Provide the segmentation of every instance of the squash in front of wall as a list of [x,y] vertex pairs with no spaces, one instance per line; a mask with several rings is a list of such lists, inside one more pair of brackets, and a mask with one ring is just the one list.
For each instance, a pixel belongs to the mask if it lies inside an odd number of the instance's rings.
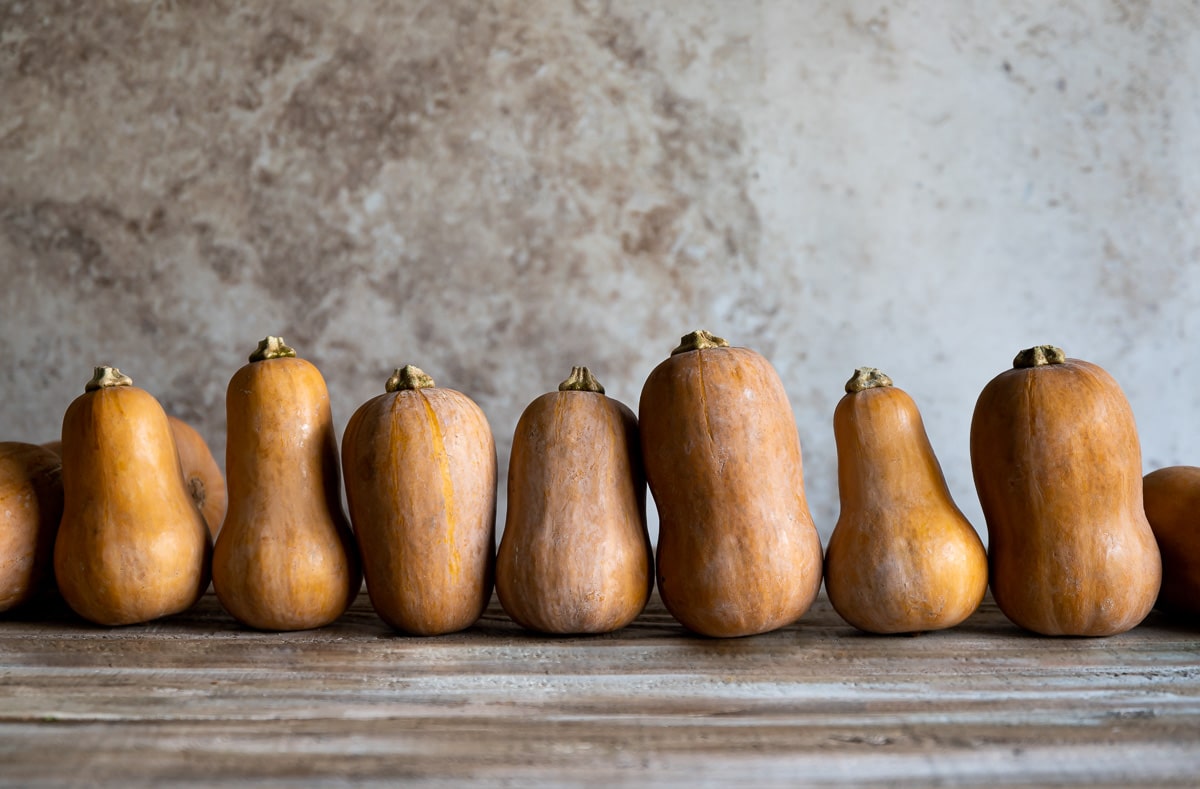
[[495,550],[496,456],[493,437],[484,413],[469,397],[453,389],[436,387],[432,378],[412,365],[396,370],[385,386],[385,392],[362,405],[351,418],[343,435],[342,452],[350,514],[361,553],[367,587],[374,610],[393,628],[416,635],[436,635],[462,630],[478,620],[492,595]]
[[871,633],[912,633],[948,628],[959,624],[978,608],[987,589],[987,557],[979,536],[954,503],[914,400],[875,368],[860,368],[846,385],[846,393],[835,409],[834,420],[841,513],[825,552],[825,586],[833,607],[851,625]]
[[7,611],[52,593],[54,587],[53,548],[63,509],[63,499],[60,456],[45,447],[19,442],[0,442],[0,612]]
[[990,585],[997,605],[1015,624],[1043,635],[1105,636],[1127,631],[1142,621],[1154,605],[1161,579],[1160,556],[1143,507],[1140,443],[1130,406],[1114,378],[1096,364],[1068,358],[1055,346],[1039,346],[1018,353],[1012,368],[989,381],[978,399],[971,426],[970,445],[974,475],[989,533]]
[[670,357],[653,370],[642,388],[639,416],[645,473],[660,516],[657,570],[659,592],[668,611],[687,628],[707,636],[730,637],[766,632],[792,623],[807,611],[819,591],[822,573],[822,548],[805,499],[800,443],[793,414],[781,381],[769,361],[751,349],[735,347],[704,331],[686,335]]
[[262,630],[285,631],[315,628],[332,623],[347,609],[359,590],[361,579],[356,545],[341,505],[338,448],[325,381],[315,366],[299,357],[277,337],[268,337],[233,376],[227,390],[227,514],[217,537],[213,561],[213,586],[223,607],[243,624]]
[[62,473],[64,509],[54,548],[55,575],[62,597],[72,609],[88,620],[102,625],[124,625],[148,621],[191,608],[208,586],[211,537],[200,512],[186,488],[168,419],[158,401],[113,367],[100,367],[81,395],[67,408],[62,429]]
[[497,591],[501,605],[514,621],[528,629],[551,634],[590,634],[611,632],[628,625],[643,610],[653,586],[653,555],[646,524],[645,491],[636,418],[628,407],[610,397],[586,367],[577,367],[556,391],[539,396],[525,409],[515,429],[508,478],[508,511],[497,562]]
[[1200,468],[1192,466],[1175,466],[1159,469],[1147,475],[1143,481],[1145,511],[1160,550],[1163,567],[1161,588],[1157,602],[1159,608],[1177,615],[1200,617]]

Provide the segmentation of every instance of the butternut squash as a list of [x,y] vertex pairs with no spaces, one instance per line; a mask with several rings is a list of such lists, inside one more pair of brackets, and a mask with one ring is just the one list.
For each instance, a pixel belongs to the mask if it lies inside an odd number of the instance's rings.
[[955,627],[978,608],[987,589],[987,558],[981,539],[953,501],[914,400],[876,368],[859,368],[845,386],[847,393],[835,408],[834,421],[841,512],[825,553],[825,586],[834,609],[851,625],[871,633],[908,633]]
[[63,509],[61,459],[52,451],[36,445],[19,442],[0,442],[0,613],[53,594],[54,589],[53,548]]
[[70,404],[63,419],[62,448],[63,513],[54,548],[54,568],[59,589],[66,603],[82,617],[101,625],[123,625],[144,622],[189,609],[205,591],[209,578],[211,538],[201,514],[184,485],[182,471],[167,417],[157,400],[114,367],[99,367],[82,395]]
[[1143,506],[1140,444],[1131,409],[1115,379],[1097,365],[1068,357],[1055,346],[1039,346],[1018,353],[1013,367],[988,383],[978,399],[971,426],[971,456],[976,485],[988,527],[991,590],[1000,609],[1018,626],[1045,635],[1105,636],[1126,631],[1141,622],[1155,602],[1161,579],[1160,557]]
[[467,396],[452,389],[436,387],[432,378],[411,365],[396,370],[385,386],[385,393],[366,402],[352,416],[343,435],[342,451],[351,521],[360,547],[368,592],[374,609],[392,628],[418,635],[437,635],[465,629],[478,620],[492,595],[495,548],[496,458],[493,436],[483,411]]
[[215,538],[222,524],[227,507],[227,491],[223,475],[211,451],[201,434],[185,421],[170,415],[168,417],[179,454],[185,482],[190,493],[203,515],[211,534]]
[[658,587],[665,606],[685,627],[704,635],[722,637],[741,636],[770,631],[794,622],[807,611],[819,590],[822,572],[822,548],[805,499],[800,442],[791,408],[778,374],[766,359],[750,349],[734,347],[705,331],[686,335],[670,357],[653,370],[644,385],[638,410],[645,473],[661,518],[657,560]]
[[1178,616],[1200,618],[1200,468],[1193,466],[1174,466],[1156,470],[1145,476],[1143,483],[1145,513],[1160,550],[1162,561],[1162,582],[1156,606]]
[[267,337],[230,381],[226,397],[228,434],[226,460],[228,510],[217,537],[213,563],[213,586],[221,603],[229,613],[245,625],[262,630],[283,631],[316,628],[333,622],[347,609],[359,590],[361,579],[357,549],[341,503],[337,444],[325,381],[315,366],[299,357],[279,337]]
[[605,395],[604,389],[586,367],[576,367],[556,391],[539,396],[525,409],[515,430],[508,474],[508,510],[497,562],[497,591],[501,605],[513,620],[527,629],[554,634],[586,634],[611,632],[627,625],[643,610],[654,584],[652,549],[646,524],[645,491],[636,418],[628,407]]

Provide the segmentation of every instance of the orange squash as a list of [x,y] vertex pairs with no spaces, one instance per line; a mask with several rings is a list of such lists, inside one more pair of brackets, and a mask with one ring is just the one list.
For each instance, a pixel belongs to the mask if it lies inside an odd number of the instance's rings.
[[556,634],[585,634],[613,632],[632,622],[643,609],[653,587],[653,557],[645,516],[645,490],[636,417],[629,408],[610,397],[586,367],[576,367],[558,390],[538,397],[525,409],[515,430],[508,476],[508,510],[497,562],[497,591],[502,608],[519,624],[531,630]]
[[211,451],[201,434],[184,421],[173,416],[168,416],[179,454],[185,482],[193,499],[201,510],[211,534],[215,538],[222,524],[227,508],[227,492],[224,477]]
[[846,385],[846,393],[835,409],[834,420],[841,513],[825,552],[825,587],[834,609],[851,625],[871,633],[908,633],[943,629],[959,624],[978,608],[987,589],[987,557],[979,535],[955,505],[913,399],[875,368],[860,368]]
[[227,390],[227,455],[228,510],[217,539],[213,562],[213,586],[223,607],[244,625],[263,630],[282,631],[315,628],[331,623],[343,613],[359,591],[361,577],[356,546],[341,504],[337,445],[326,384],[316,367],[301,358],[278,337],[268,337],[233,376]]
[[352,416],[343,435],[343,458],[350,514],[362,556],[368,592],[376,612],[392,627],[416,635],[435,635],[461,630],[473,624],[483,612],[492,594],[495,547],[496,457],[493,437],[484,413],[469,397],[455,390],[435,387],[433,379],[417,368],[408,366],[397,370],[386,383],[386,393],[367,401]]
[[20,442],[0,442],[0,613],[54,593],[53,548],[63,509],[60,457],[44,447]]
[[725,637],[767,632],[795,621],[807,611],[820,588],[823,552],[805,498],[800,444],[791,408],[781,382],[768,360],[750,349],[734,347],[704,331],[685,336],[669,358],[653,370],[644,385],[638,410],[645,471],[660,517],[657,570],[659,592],[667,609],[686,627],[703,635]]
[[1189,617],[1200,617],[1200,468],[1192,466],[1176,466],[1159,469],[1145,476],[1143,483],[1145,511],[1160,550],[1163,564],[1161,588],[1157,602],[1158,607],[1173,614]]
[[212,538],[184,483],[177,452],[166,414],[153,396],[137,387],[114,367],[100,367],[82,394],[69,407],[63,419],[62,450],[63,514],[54,549],[55,576],[63,599],[81,616],[100,625],[122,625],[143,622],[187,610],[207,588]]
[[41,444],[40,446],[53,452],[57,456],[61,459],[62,453],[62,440],[53,440]]
[[995,377],[979,396],[971,427],[971,455],[976,485],[988,527],[991,590],[999,607],[1017,625],[1044,635],[1104,636],[1126,631],[1142,621],[1154,604],[1161,578],[1160,556],[1143,507],[1140,445],[1131,408],[1115,380],[1098,365],[1067,357],[1054,346],[1040,346],[1018,353],[1013,368]]

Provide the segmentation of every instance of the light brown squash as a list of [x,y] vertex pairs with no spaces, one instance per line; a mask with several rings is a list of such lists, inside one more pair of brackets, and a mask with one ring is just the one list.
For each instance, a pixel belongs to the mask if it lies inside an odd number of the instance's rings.
[[211,534],[215,538],[224,519],[227,507],[227,492],[224,477],[210,449],[200,433],[183,420],[173,416],[168,416],[180,458],[184,479],[190,493],[203,515]]
[[228,510],[217,539],[213,562],[213,586],[223,607],[242,623],[261,630],[282,631],[316,628],[333,622],[347,609],[359,590],[361,577],[356,546],[341,504],[337,443],[325,381],[315,366],[299,357],[277,337],[268,337],[233,376],[227,390],[227,472]]
[[1157,602],[1159,608],[1176,615],[1195,618],[1200,617],[1200,466],[1174,466],[1156,470],[1145,476],[1143,483],[1145,512],[1160,551],[1162,560],[1162,583]]
[[0,613],[51,595],[54,589],[53,548],[63,509],[63,499],[60,457],[46,448],[22,442],[0,442]]
[[587,367],[576,367],[556,391],[539,396],[524,411],[515,429],[508,475],[508,510],[497,561],[497,591],[501,605],[513,620],[527,629],[554,634],[588,634],[613,632],[632,622],[643,609],[653,588],[653,554],[646,523],[645,490],[636,417],[628,407],[609,397]]
[[492,595],[495,548],[496,455],[493,437],[484,413],[470,398],[455,390],[435,387],[433,379],[414,366],[404,366],[386,382],[386,393],[367,401],[352,416],[343,435],[342,452],[350,514],[362,557],[367,587],[373,607],[383,620],[398,630],[419,635],[436,635],[462,630],[478,620]]
[[189,609],[203,593],[208,585],[211,536],[185,485],[167,415],[153,396],[137,387],[114,367],[99,367],[84,391],[67,409],[63,422],[62,446],[63,514],[54,549],[54,567],[59,590],[70,607],[86,619],[102,625],[123,625],[148,621]]
[[792,623],[807,611],[820,588],[823,552],[805,499],[800,443],[791,407],[777,373],[766,359],[750,349],[734,347],[705,331],[684,336],[679,347],[649,375],[640,397],[639,418],[645,471],[661,520],[657,555],[659,592],[670,613],[688,628],[703,635],[726,637],[766,632]]
[[1104,636],[1126,631],[1142,621],[1154,604],[1161,578],[1160,556],[1143,508],[1140,444],[1131,408],[1115,380],[1096,364],[1068,358],[1054,346],[1040,346],[1018,353],[1013,368],[991,380],[979,397],[972,420],[970,445],[974,475],[989,533],[990,585],[997,604],[1014,624],[1044,635]]
[[837,405],[833,420],[838,459],[838,475],[841,512],[825,552],[825,589],[834,608],[850,625],[871,633],[913,633],[948,628],[959,624],[978,608],[987,589],[987,556],[978,534],[954,503],[915,402],[907,393],[893,385],[891,379],[874,368],[859,368],[846,385],[846,394]]
[[57,456],[61,459],[62,453],[62,440],[53,440],[41,444],[40,446],[53,452]]

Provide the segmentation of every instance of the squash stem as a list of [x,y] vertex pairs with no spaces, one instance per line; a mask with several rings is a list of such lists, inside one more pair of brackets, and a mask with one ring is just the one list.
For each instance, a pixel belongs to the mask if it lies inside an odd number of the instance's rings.
[[274,336],[268,336],[259,342],[258,346],[249,357],[249,362],[258,362],[278,358],[296,358],[296,350],[286,345],[282,337]]
[[687,352],[704,349],[729,347],[728,341],[705,330],[698,330],[681,337],[680,345],[671,352],[671,356]]
[[845,385],[845,392],[850,393],[857,393],[871,388],[892,387],[893,383],[892,379],[877,368],[867,367],[856,368],[853,375]]
[[85,393],[101,389],[122,386],[132,386],[132,379],[117,368],[110,366],[96,366],[94,370],[94,375],[85,385]]
[[1040,345],[1019,352],[1014,359],[1012,367],[1020,369],[1047,365],[1060,364],[1066,362],[1066,356],[1062,349],[1052,345]]
[[389,393],[400,391],[408,391],[426,388],[431,388],[435,386],[434,379],[423,371],[412,365],[405,365],[404,367],[395,369],[392,376],[385,382],[385,391]]
[[575,366],[567,379],[560,383],[558,387],[558,391],[580,391],[604,394],[605,389],[586,366]]

